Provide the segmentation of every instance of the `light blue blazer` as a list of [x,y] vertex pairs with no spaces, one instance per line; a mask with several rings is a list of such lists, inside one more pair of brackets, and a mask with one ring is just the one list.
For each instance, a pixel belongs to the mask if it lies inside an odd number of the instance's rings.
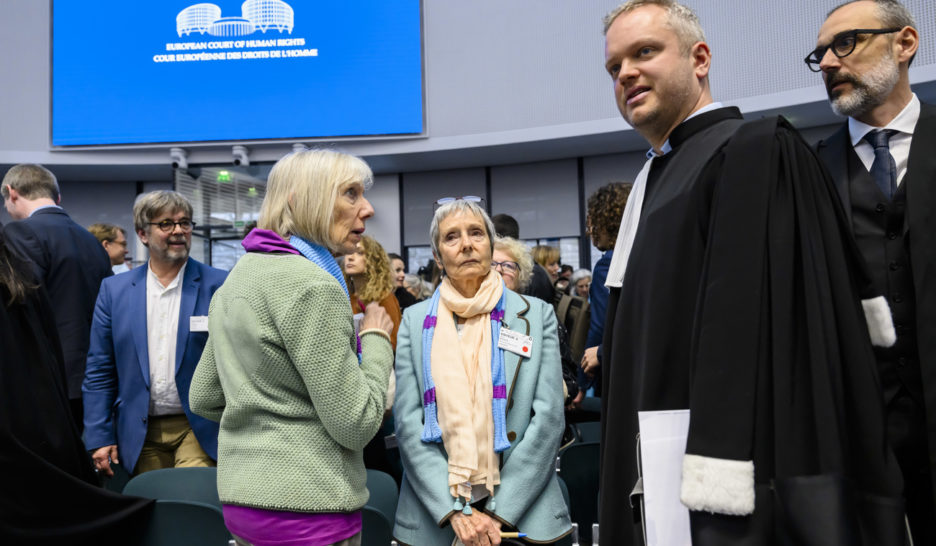
[[[555,461],[564,426],[562,376],[555,314],[551,306],[536,298],[524,297],[507,290],[504,321],[510,329],[533,337],[533,349],[529,358],[505,352],[505,370],[508,390],[507,431],[511,446],[501,457],[501,484],[495,487],[496,510],[486,512],[502,522],[504,530],[517,530],[528,534],[529,542],[552,542],[571,531],[571,521],[556,478]],[[423,426],[422,325],[429,308],[428,300],[406,309],[398,335],[396,370],[396,395],[393,407],[397,437],[405,471],[403,478],[393,534],[398,541],[412,545],[450,545],[455,535],[447,520],[453,513],[454,500],[449,491],[446,453],[441,443],[425,443],[421,441]]]

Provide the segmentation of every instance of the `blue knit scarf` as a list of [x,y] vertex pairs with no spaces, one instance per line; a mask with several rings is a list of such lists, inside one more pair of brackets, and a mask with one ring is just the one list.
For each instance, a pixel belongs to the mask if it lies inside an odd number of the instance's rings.
[[[320,267],[335,278],[338,281],[348,297],[350,303],[350,294],[340,267],[330,252],[324,247],[296,235],[291,235],[289,244],[293,247],[309,260]],[[362,361],[362,349],[360,337],[356,335],[355,343],[356,345],[356,351],[359,363]]]

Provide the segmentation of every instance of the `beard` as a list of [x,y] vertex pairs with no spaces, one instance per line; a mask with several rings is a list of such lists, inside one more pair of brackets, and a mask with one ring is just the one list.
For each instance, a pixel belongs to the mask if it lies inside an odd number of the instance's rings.
[[[832,74],[827,80],[826,85],[832,108],[836,114],[855,118],[863,116],[879,105],[883,104],[896,85],[899,79],[898,65],[892,55],[886,55],[881,58],[878,63],[862,76],[838,73]],[[851,84],[852,89],[848,92],[840,92],[833,97],[832,88],[836,85],[844,82]]]

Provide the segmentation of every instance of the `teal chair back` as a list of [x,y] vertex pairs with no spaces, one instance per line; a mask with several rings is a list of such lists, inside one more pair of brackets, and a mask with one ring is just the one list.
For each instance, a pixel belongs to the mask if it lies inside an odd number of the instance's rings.
[[390,546],[392,539],[392,527],[391,520],[387,519],[382,512],[372,506],[366,505],[362,510],[362,546]]
[[173,468],[150,471],[134,477],[128,482],[123,491],[124,494],[148,498],[170,500],[193,501],[208,504],[221,509],[221,502],[218,496],[217,485],[217,472],[215,467],[194,467],[192,468]]
[[581,422],[575,424],[578,432],[579,440],[584,443],[600,442],[601,437],[600,422],[596,421],[587,421]]
[[367,469],[367,474],[366,485],[369,492],[369,499],[366,505],[375,509],[379,512],[392,524],[395,520],[395,516],[399,494],[395,480],[388,474],[379,470]]
[[128,482],[130,481],[131,477],[130,473],[120,464],[112,462],[111,464],[111,468],[114,474],[111,478],[103,477],[103,487],[108,490],[118,493],[122,493]]
[[157,500],[142,539],[141,546],[227,546],[232,539],[230,532],[226,529],[220,507],[198,502],[171,500]]
[[[578,532],[574,522],[573,525],[573,531],[568,535],[555,542],[556,546],[577,546],[578,542]],[[557,480],[565,503],[567,507],[570,507],[570,497],[567,485],[563,479],[560,476]]]
[[560,476],[567,484],[570,500],[570,514],[573,522],[578,523],[580,541],[585,544],[591,544],[591,532],[592,524],[597,522],[597,512],[599,483],[598,472],[600,453],[600,445],[596,442],[574,444],[562,452],[560,456],[559,469]]

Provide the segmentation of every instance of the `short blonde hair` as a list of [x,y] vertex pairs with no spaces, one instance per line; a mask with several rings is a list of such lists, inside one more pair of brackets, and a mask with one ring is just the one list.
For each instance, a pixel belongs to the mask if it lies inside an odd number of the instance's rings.
[[537,245],[532,250],[533,260],[538,264],[544,267],[551,263],[558,262],[560,261],[560,252],[558,248],[552,246],[542,245]]
[[615,8],[603,18],[605,36],[613,23],[620,15],[645,6],[656,5],[665,10],[667,15],[667,24],[675,33],[684,51],[688,53],[696,42],[705,42],[705,35],[697,15],[688,7],[673,0],[628,0]]
[[334,251],[338,249],[340,242],[331,240],[330,231],[333,222],[335,203],[341,186],[349,182],[359,181],[367,190],[373,183],[373,173],[364,161],[355,156],[330,150],[307,150],[288,154],[274,165],[268,177],[266,193],[260,212],[257,227],[274,231],[284,238],[294,234]]
[[520,268],[517,277],[517,292],[523,292],[527,287],[532,277],[533,263],[533,259],[529,249],[525,244],[511,237],[495,237],[494,250],[499,250],[511,256]]
[[126,237],[126,232],[120,227],[112,224],[104,223],[96,223],[87,228],[101,243],[108,242],[112,242],[116,240],[118,233],[123,233]]

